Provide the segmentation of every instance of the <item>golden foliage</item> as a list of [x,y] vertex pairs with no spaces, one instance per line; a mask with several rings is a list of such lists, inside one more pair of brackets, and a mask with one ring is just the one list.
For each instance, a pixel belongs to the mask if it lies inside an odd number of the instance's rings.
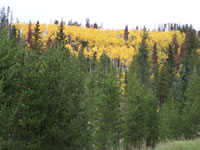
[[[127,42],[123,39],[124,30],[109,30],[97,29],[87,28],[75,26],[66,26],[64,31],[66,35],[68,42],[65,46],[69,48],[71,52],[77,55],[77,50],[80,50],[81,46],[81,39],[88,42],[87,46],[84,50],[85,56],[92,56],[95,51],[97,55],[97,59],[99,59],[101,55],[105,52],[110,58],[117,58],[121,60],[119,61],[127,65],[131,63],[133,55],[137,53],[140,43],[142,39],[141,34],[142,36],[142,30],[129,30],[129,38]],[[158,60],[159,62],[167,57],[166,53],[166,49],[168,45],[172,40],[173,35],[176,34],[178,43],[180,46],[184,42],[185,34],[178,31],[171,31],[167,32],[159,31],[151,31],[148,35],[148,41],[147,43],[150,51],[149,54],[150,56],[152,53],[153,46],[155,42],[157,43],[158,55]],[[42,36],[44,47],[49,37],[53,40],[55,39],[57,28],[58,30],[58,25],[52,24],[40,24],[40,28],[42,32]],[[28,24],[20,23],[15,24],[20,33],[22,38],[26,39],[28,30]],[[74,45],[78,48],[75,51],[73,45]],[[32,24],[32,28],[34,28],[35,24]],[[179,51],[180,53],[180,48]]]

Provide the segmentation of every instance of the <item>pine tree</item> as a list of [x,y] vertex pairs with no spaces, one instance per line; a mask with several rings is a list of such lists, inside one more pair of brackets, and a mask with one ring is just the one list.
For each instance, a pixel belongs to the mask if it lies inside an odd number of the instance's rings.
[[147,119],[146,122],[147,130],[146,141],[146,145],[147,147],[151,147],[154,148],[158,140],[158,124],[157,107],[157,99],[155,95],[151,89],[148,90],[143,92],[147,93],[145,95],[146,106],[147,104],[146,108],[147,116],[146,115]]
[[129,36],[128,27],[128,26],[127,24],[124,30],[124,39],[127,43],[128,39],[128,34]]
[[47,51],[50,47],[53,41],[52,42],[51,36],[50,36],[47,41],[46,44],[46,49]]
[[91,24],[90,26],[90,19],[88,17],[86,20],[86,26],[85,24],[86,28],[90,28]]
[[179,46],[177,39],[176,33],[175,35],[174,33],[172,40],[172,44],[174,51],[175,58],[177,58]]
[[173,83],[175,78],[176,68],[176,61],[173,47],[171,47],[173,46],[169,44],[168,51],[167,66],[168,78],[169,84],[169,88],[172,88]]
[[125,144],[127,149],[131,149],[132,147],[136,147],[140,148],[142,144],[146,142],[147,146],[154,146],[158,137],[157,134],[157,102],[156,98],[151,90],[152,89],[146,89],[140,82],[134,70],[134,63],[132,63],[131,69],[130,69],[128,77],[127,92],[127,101],[125,118],[124,131]]
[[49,49],[47,56],[45,59],[48,66],[45,70],[45,75],[43,80],[45,87],[49,87],[52,91],[46,90],[44,92],[44,97],[42,98],[51,100],[46,102],[47,107],[45,120],[47,121],[45,125],[48,129],[49,133],[45,134],[47,142],[44,141],[44,148],[48,146],[48,149],[84,149],[87,138],[83,134],[88,129],[84,127],[87,125],[87,120],[84,120],[84,113],[82,105],[84,91],[83,78],[78,66],[74,63],[76,62],[68,56],[65,51],[62,51],[62,46],[55,49]]
[[61,21],[59,26],[58,27],[58,31],[57,31],[55,40],[56,44],[60,44],[65,45],[66,43],[66,36],[64,32],[64,25],[63,21]]
[[171,89],[169,93],[168,99],[167,99],[166,103],[164,103],[160,112],[159,113],[159,136],[161,140],[168,140],[177,139],[182,135],[180,133],[181,129],[181,119],[177,109],[174,101],[172,89]]
[[100,61],[97,65],[97,69],[99,78],[102,79],[103,79],[105,74],[110,72],[111,70],[110,64],[111,62],[109,57],[104,53],[103,53],[100,58]]
[[12,26],[11,35],[10,36],[11,40],[15,40],[16,42],[17,34],[17,29],[15,25]]
[[184,66],[186,72],[185,73],[187,74],[183,75],[183,76],[187,77],[185,79],[185,90],[187,87],[189,75],[191,75],[192,72],[194,68],[195,67],[191,64],[194,62],[191,62],[196,60],[191,60],[190,57],[192,56],[193,52],[195,52],[197,48],[197,42],[196,31],[194,29],[190,28],[189,29],[187,32],[185,42],[185,50],[182,61],[182,65]]
[[7,11],[4,6],[1,10],[0,8],[1,13],[0,11],[0,30],[6,30],[4,29],[8,28],[9,22],[8,18],[9,16],[9,12],[10,8],[8,6]]
[[88,120],[88,131],[91,136],[90,137],[88,142],[91,147],[88,148],[88,149],[96,145],[96,131],[98,127],[97,124],[97,119],[96,115],[97,107],[97,103],[98,103],[96,99],[98,97],[98,93],[99,91],[97,85],[97,76],[94,70],[93,70],[92,74],[91,74],[89,79],[87,80],[86,81],[86,86],[85,91],[86,89],[85,95],[85,99],[84,101],[86,109],[86,116]]
[[100,61],[92,72],[89,80],[87,83],[86,101],[87,101],[88,114],[90,122],[90,128],[93,136],[92,137],[91,143],[98,149],[108,149],[115,148],[119,147],[119,141],[121,136],[120,131],[121,133],[120,121],[121,117],[120,116],[120,90],[118,86],[117,81],[116,75],[110,62],[108,57],[105,54],[101,56]]
[[[41,33],[42,33],[40,29],[40,26],[39,21],[37,21],[36,26],[34,28],[33,36],[32,47],[37,53],[39,56],[42,54],[42,48]],[[28,35],[31,36],[31,35],[32,34]]]
[[138,54],[136,56],[136,63],[135,68],[137,72],[137,74],[143,86],[144,85],[148,85],[150,80],[150,66],[148,58],[148,49],[147,42],[148,34],[145,28],[144,27],[143,32],[142,41],[140,45],[140,47],[138,51]]
[[158,62],[157,49],[157,43],[154,43],[153,51],[152,56],[152,61],[153,65],[157,64]]
[[119,88],[117,84],[116,74],[113,71],[109,73],[103,79],[99,81],[100,87],[100,93],[97,98],[98,103],[97,110],[97,122],[99,129],[98,127],[96,135],[97,145],[98,149],[106,149],[117,148],[119,147],[120,133],[120,97]]
[[200,130],[200,121],[199,117],[200,113],[200,98],[199,100],[200,94],[199,90],[200,88],[200,77],[196,69],[195,69],[193,73],[192,80],[187,89],[185,95],[187,100],[185,103],[185,105],[183,113],[183,132],[185,137],[190,139],[192,138],[194,138],[199,135],[198,134]]
[[178,72],[180,68],[180,64],[185,51],[185,44],[183,43],[180,48],[180,53],[177,57],[176,62],[176,71]]
[[158,60],[157,51],[157,43],[154,43],[153,51],[152,56],[152,62],[153,66],[152,71],[152,81],[154,93],[157,93],[157,88],[156,90],[158,82],[159,68]]
[[159,77],[157,87],[157,94],[156,94],[158,98],[159,102],[159,107],[161,110],[161,105],[166,102],[167,98],[168,98],[169,86],[168,75],[166,63],[165,62],[162,66],[161,70],[159,74]]
[[18,142],[19,134],[19,124],[20,118],[17,113],[19,109],[19,92],[20,80],[19,76],[20,72],[19,73],[20,67],[20,49],[21,47],[14,45],[13,44],[13,40],[8,39],[8,31],[6,30],[1,30],[0,33],[0,85],[1,89],[0,90],[1,95],[0,102],[0,118],[1,122],[0,127],[1,125],[0,132],[0,149],[13,149],[16,147],[21,148],[17,146],[21,144]]
[[192,75],[192,71],[193,71],[197,63],[197,58],[199,57],[195,57],[198,55],[196,49],[197,51],[197,42],[196,31],[190,27],[189,27],[188,31],[187,29],[186,37],[185,41],[184,46],[183,56],[181,61],[180,76],[180,87],[178,89],[180,90],[179,94],[181,94],[177,97],[181,98],[178,100],[180,104],[180,109],[182,110],[184,106],[185,100],[186,102],[185,92],[187,88],[189,83],[190,77]]
[[78,62],[83,73],[84,72],[86,74],[88,74],[89,70],[89,58],[87,58],[84,54],[84,50],[87,45],[87,43],[84,43],[82,40],[82,46],[78,53]]
[[84,97],[84,83],[83,76],[78,65],[74,59],[74,58],[70,56],[63,50],[62,46],[52,47],[47,51],[45,56],[43,56],[39,61],[35,51],[30,51],[25,60],[25,68],[24,77],[25,83],[23,93],[23,109],[22,111],[24,115],[22,119],[22,126],[23,136],[26,137],[26,143],[23,145],[28,149],[54,149],[52,150],[61,149],[83,149],[87,148],[88,144],[88,121],[85,115],[85,110],[83,102]]

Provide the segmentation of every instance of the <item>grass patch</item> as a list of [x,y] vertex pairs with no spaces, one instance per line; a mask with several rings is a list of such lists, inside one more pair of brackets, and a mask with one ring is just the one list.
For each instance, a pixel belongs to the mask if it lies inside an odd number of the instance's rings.
[[200,150],[200,139],[196,139],[198,140],[184,141],[173,141],[168,143],[162,144],[158,144],[155,149],[152,150]]

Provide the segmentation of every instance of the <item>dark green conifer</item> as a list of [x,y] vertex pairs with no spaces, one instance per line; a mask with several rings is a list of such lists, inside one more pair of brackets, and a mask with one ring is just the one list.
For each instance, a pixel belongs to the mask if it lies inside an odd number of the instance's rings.
[[61,21],[59,27],[58,25],[58,30],[56,34],[56,39],[55,40],[56,44],[60,44],[65,45],[66,43],[66,36],[64,32],[64,25],[63,21]]
[[200,111],[200,77],[196,69],[195,69],[193,73],[192,80],[189,85],[187,90],[186,91],[185,95],[187,100],[185,103],[185,105],[183,113],[183,132],[185,137],[189,139],[194,138],[197,136],[198,136],[200,129],[200,117],[199,119]]
[[181,60],[180,77],[180,81],[179,85],[178,90],[180,90],[179,95],[178,94],[179,99],[180,109],[182,110],[184,106],[185,100],[186,102],[185,92],[188,87],[189,81],[192,74],[192,72],[197,64],[198,60],[197,47],[198,47],[197,43],[197,39],[196,32],[192,27],[189,27],[188,31],[187,29],[186,37],[184,45],[184,52]]
[[171,89],[169,92],[169,95],[167,100],[162,106],[162,108],[160,112],[159,113],[159,136],[161,140],[171,140],[179,138],[181,135],[181,119],[177,108],[176,107],[173,96],[173,93]]
[[156,94],[158,98],[159,107],[161,110],[161,105],[166,102],[167,98],[168,98],[169,86],[169,80],[168,76],[167,67],[166,63],[164,63],[159,74],[159,77],[157,87],[157,94]]
[[127,149],[131,149],[134,147],[141,148],[142,143],[146,143],[148,147],[149,146],[154,146],[158,138],[157,127],[157,100],[151,89],[147,88],[141,84],[141,83],[135,71],[135,65],[134,61],[133,61],[128,74],[127,93],[127,102],[125,112],[124,136],[125,144]]
[[121,137],[120,108],[120,90],[118,86],[117,81],[116,75],[109,59],[104,53],[100,58],[100,62],[96,65],[96,69],[92,70],[91,76],[89,81],[87,84],[87,93],[86,93],[88,109],[90,118],[90,128],[92,132],[93,138],[92,142],[94,146],[98,148],[96,149],[105,149],[118,148],[119,146],[119,141]]
[[135,60],[136,58],[136,63],[135,68],[138,76],[140,80],[142,85],[149,85],[150,81],[150,66],[148,56],[148,48],[147,44],[148,32],[147,33],[146,28],[144,28],[143,31],[142,41],[140,45],[140,47],[138,51],[138,55],[137,53]]
[[175,78],[176,70],[176,60],[174,52],[174,50],[171,44],[169,44],[168,51],[167,66],[168,78],[169,84],[169,88],[172,88],[173,83]]
[[35,51],[36,51],[38,55],[41,55],[42,53],[42,48],[41,33],[42,33],[40,29],[40,24],[38,20],[35,27],[34,26],[33,37],[32,46]]

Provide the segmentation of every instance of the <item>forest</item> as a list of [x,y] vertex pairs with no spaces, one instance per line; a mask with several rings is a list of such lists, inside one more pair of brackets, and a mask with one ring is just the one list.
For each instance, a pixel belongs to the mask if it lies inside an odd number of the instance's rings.
[[126,150],[154,148],[159,143],[174,140],[189,140],[198,139],[200,135],[200,31],[195,30],[192,26],[187,24],[183,25],[172,23],[162,25],[156,30],[149,30],[145,27],[141,29],[137,28],[129,30],[127,24],[124,30],[105,30],[96,24],[91,24],[87,18],[85,27],[77,22],[69,21],[67,25],[63,20],[57,21],[52,24],[31,23],[11,22],[9,9],[1,8],[0,13],[0,150]]

